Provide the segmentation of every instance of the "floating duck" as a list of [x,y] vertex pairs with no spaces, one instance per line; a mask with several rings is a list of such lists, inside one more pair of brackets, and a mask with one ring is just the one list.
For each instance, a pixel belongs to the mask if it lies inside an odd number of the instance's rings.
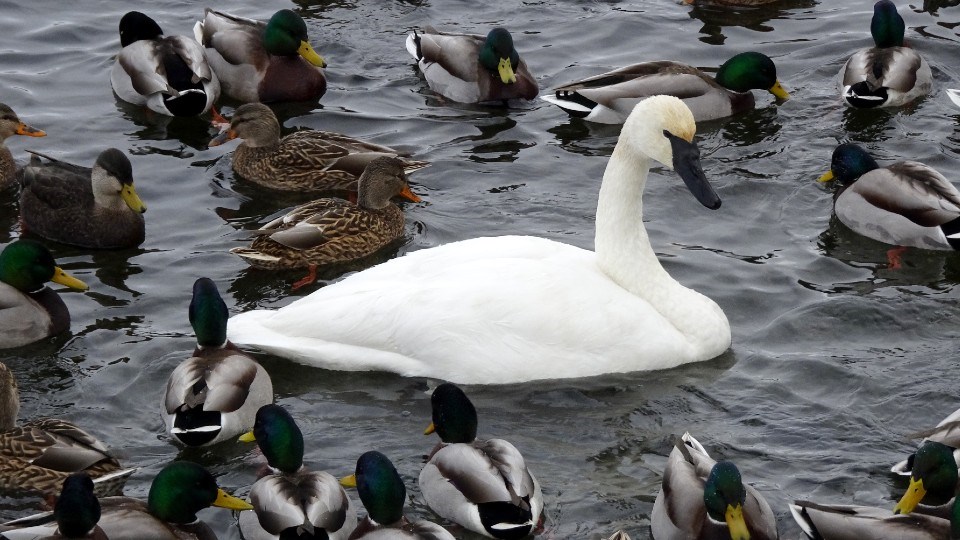
[[5,104],[0,103],[0,189],[4,189],[12,183],[16,175],[17,167],[11,152],[2,142],[11,136],[16,135],[35,137],[43,137],[46,133],[22,122],[13,110]]
[[[954,460],[960,468],[960,424],[960,408],[938,423],[936,427],[911,435],[912,438],[924,437],[922,443],[929,441],[933,441],[944,444],[953,450]],[[891,472],[903,476],[910,476],[912,472],[914,462],[916,457],[916,453],[912,453],[908,458],[897,463],[891,468]]]

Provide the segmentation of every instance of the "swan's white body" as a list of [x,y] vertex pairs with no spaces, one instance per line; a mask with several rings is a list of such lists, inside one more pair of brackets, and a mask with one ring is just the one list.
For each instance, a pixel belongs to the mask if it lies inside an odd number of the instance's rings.
[[640,103],[627,121],[605,172],[597,210],[595,252],[536,237],[512,236],[473,239],[410,253],[344,279],[276,311],[250,311],[229,319],[228,339],[310,365],[337,370],[385,370],[408,376],[427,376],[465,384],[497,384],[667,368],[717,357],[730,346],[730,326],[721,309],[712,300],[679,284],[660,266],[642,223],[642,197],[651,157],[670,166],[673,156],[664,128],[691,140],[695,127],[690,110],[677,99],[660,95]]

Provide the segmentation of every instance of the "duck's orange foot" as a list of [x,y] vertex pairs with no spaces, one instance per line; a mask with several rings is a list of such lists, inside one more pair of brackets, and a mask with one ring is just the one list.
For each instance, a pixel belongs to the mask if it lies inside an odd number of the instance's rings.
[[896,270],[901,268],[902,262],[901,255],[907,251],[907,246],[897,246],[887,251],[888,268]]
[[317,277],[316,273],[317,267],[316,265],[310,265],[309,267],[308,274],[303,278],[297,281],[292,285],[291,290],[294,291],[305,286],[313,283],[316,281]]

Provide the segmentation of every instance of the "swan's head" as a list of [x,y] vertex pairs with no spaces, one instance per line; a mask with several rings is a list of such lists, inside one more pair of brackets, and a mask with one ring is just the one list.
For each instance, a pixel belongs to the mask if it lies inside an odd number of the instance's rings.
[[694,140],[696,126],[692,112],[681,99],[671,96],[662,95],[648,98],[638,103],[625,122],[621,136],[633,150],[647,156],[676,171],[699,202],[708,208],[715,209],[720,208],[721,200],[708,182],[700,164],[700,152]]

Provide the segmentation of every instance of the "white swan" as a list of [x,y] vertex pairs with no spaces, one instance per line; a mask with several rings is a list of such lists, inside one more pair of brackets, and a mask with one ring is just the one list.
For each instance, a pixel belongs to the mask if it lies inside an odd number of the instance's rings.
[[465,384],[495,384],[666,368],[716,357],[728,348],[732,337],[726,316],[713,301],[675,281],[660,265],[642,223],[642,197],[651,159],[675,168],[701,203],[710,208],[720,207],[720,200],[704,178],[694,137],[696,126],[690,110],[677,97],[655,96],[639,103],[626,121],[603,178],[596,218],[595,252],[529,235],[477,238],[413,252],[361,272],[319,290],[276,311],[256,310],[232,317],[228,326],[228,339],[307,364],[335,370],[385,370],[408,376],[427,376]]

